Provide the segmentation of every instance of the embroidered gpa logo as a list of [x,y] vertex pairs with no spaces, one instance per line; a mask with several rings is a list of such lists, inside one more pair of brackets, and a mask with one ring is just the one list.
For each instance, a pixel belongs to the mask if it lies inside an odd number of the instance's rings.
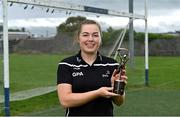
[[72,75],[73,77],[82,76],[83,76],[83,73],[81,72],[73,72]]

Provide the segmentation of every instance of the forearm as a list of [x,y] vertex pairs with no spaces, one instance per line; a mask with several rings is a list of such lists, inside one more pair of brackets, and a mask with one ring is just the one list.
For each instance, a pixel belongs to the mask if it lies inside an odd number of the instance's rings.
[[112,87],[102,87],[96,90],[86,92],[82,93],[73,93],[71,89],[73,87],[69,84],[59,84],[57,88],[58,92],[59,99],[62,106],[66,108],[71,107],[75,107],[80,106],[89,102],[99,97],[100,97],[108,98],[113,97],[118,95],[112,92]]
[[93,100],[99,97],[98,90],[93,90],[95,91],[91,91],[83,93],[69,93],[61,95],[60,98],[61,105],[66,108],[71,107],[75,107],[80,106],[89,102],[92,100]]

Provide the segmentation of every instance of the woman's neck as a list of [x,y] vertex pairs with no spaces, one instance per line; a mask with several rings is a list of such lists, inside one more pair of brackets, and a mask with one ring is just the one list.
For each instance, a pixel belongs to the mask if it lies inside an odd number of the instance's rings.
[[88,53],[90,54],[82,52],[81,51],[81,56],[85,62],[89,64],[90,65],[92,65],[94,61],[95,61],[97,56],[97,52],[93,53]]

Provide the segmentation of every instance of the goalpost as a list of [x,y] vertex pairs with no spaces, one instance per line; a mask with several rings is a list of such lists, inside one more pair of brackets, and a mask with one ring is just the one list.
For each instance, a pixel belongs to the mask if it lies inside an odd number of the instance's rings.
[[120,17],[127,17],[133,19],[141,19],[145,21],[145,85],[148,85],[148,68],[149,70],[148,61],[148,34],[147,15],[147,0],[145,0],[145,14],[143,15],[141,15],[130,13],[121,12],[112,10],[94,7],[89,6],[77,5],[63,2],[59,1],[54,2],[52,1],[46,0],[42,2],[41,0],[2,0],[3,6],[3,68],[4,86],[4,92],[5,96],[4,97],[5,103],[4,107],[6,116],[10,116],[9,99],[9,51],[8,32],[8,7],[8,2],[15,3],[31,5],[49,7],[47,8],[62,9],[77,11],[94,13],[99,14],[115,16]]

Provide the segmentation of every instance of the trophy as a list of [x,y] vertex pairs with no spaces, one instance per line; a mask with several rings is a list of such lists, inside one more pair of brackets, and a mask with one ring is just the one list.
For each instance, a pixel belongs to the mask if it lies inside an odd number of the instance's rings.
[[[125,66],[126,63],[129,59],[129,53],[128,49],[124,48],[118,48],[117,51],[118,58],[120,59],[119,65],[117,69],[117,73],[121,74],[120,75],[121,77],[122,73],[122,69],[126,67]],[[113,92],[117,94],[123,95],[124,94],[125,86],[125,82],[123,80],[119,79],[114,81]]]

